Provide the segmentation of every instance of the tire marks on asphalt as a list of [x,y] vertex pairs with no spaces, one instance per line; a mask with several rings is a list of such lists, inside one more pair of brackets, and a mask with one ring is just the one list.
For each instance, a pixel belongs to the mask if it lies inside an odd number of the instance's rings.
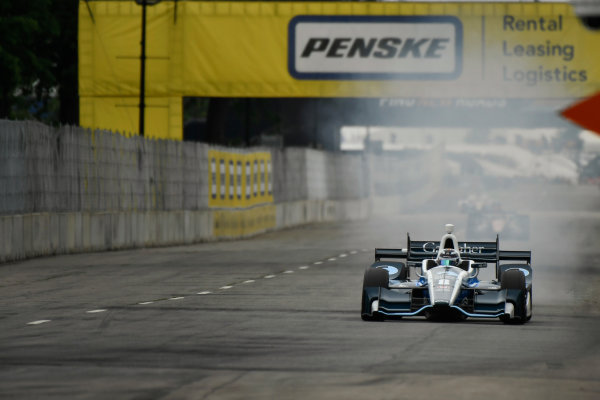
[[[243,281],[239,283],[234,283],[219,287],[218,290],[222,292],[228,290],[233,289],[237,286],[243,285],[247,285],[259,282],[262,279],[272,279],[282,275],[289,275],[295,273],[295,270],[288,269],[278,273],[266,275],[261,278],[249,279]],[[312,265],[318,266],[323,265],[327,262],[341,261],[349,256],[369,251],[368,249],[363,249],[359,250],[353,250],[337,255],[312,262]],[[160,302],[167,301],[184,300],[186,296],[172,296],[169,297],[138,302],[132,305],[140,306],[159,303]],[[34,326],[52,322],[48,319],[43,319],[26,323],[26,325]],[[99,308],[85,311],[88,314],[99,314],[107,311],[109,308]],[[217,294],[212,291],[205,290],[196,293],[196,295],[204,296],[213,294]],[[297,266],[296,270],[305,271],[309,269],[310,265]]]

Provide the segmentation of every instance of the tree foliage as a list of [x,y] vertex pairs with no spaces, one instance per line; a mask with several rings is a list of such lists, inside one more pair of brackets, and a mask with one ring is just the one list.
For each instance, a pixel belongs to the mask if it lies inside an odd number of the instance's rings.
[[77,0],[1,0],[0,8],[0,118],[37,119],[48,123],[65,122],[73,123],[73,115],[78,114],[61,109],[62,92],[76,93],[77,87]]

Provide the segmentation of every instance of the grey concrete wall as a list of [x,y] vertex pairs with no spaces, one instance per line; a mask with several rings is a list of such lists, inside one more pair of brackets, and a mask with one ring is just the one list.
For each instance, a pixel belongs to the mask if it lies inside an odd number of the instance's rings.
[[191,243],[210,239],[212,235],[212,217],[210,211],[136,211],[134,212],[95,212],[35,213],[29,214],[0,216],[0,234],[2,246],[0,250],[0,262],[10,261],[39,256],[80,252],[124,249],[129,248]]
[[[217,240],[213,234],[213,210],[192,211],[188,210],[171,211],[91,212],[73,212],[16,214],[0,216],[0,262],[14,261],[39,256],[145,247],[187,244]],[[368,201],[364,199],[342,201],[330,200],[305,200],[276,203],[276,229],[286,228],[302,224],[366,218],[369,213]]]
[[32,122],[0,121],[0,214],[48,212],[98,211],[189,210],[205,209],[208,205],[208,186],[207,145],[194,143],[190,146],[181,142],[127,137],[103,131],[90,132],[81,128],[67,127],[56,129]]
[[293,147],[279,150],[271,150],[271,155],[273,163],[274,183],[274,199],[276,203],[281,202],[294,201],[307,199],[308,186],[306,171],[306,149]]
[[191,243],[216,239],[213,230],[214,209],[208,206],[209,193],[208,180],[209,166],[208,153],[209,149],[243,153],[269,150],[272,159],[273,193],[276,210],[276,229],[307,223],[362,218],[368,215],[368,201],[367,164],[361,156],[331,153],[303,148],[269,149],[250,148],[238,149],[210,146],[206,144],[127,137],[103,131],[92,132],[81,128],[69,127],[54,128],[33,122],[0,121],[0,262],[45,255]]
[[309,199],[357,199],[368,195],[365,172],[366,163],[362,156],[330,153],[302,148],[271,149],[257,148],[236,149],[212,146],[206,144],[127,137],[104,131],[91,132],[77,127],[64,127],[57,129],[33,122],[0,121],[0,214],[48,212],[99,211],[201,210],[208,208],[208,149],[244,153],[267,150],[271,152],[273,175],[273,189],[275,202]]

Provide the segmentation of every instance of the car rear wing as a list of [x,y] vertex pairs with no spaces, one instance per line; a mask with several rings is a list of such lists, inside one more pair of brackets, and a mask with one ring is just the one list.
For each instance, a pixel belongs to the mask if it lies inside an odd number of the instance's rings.
[[408,254],[407,249],[395,249],[375,248],[375,262],[379,261],[383,258],[388,259],[407,259]]
[[531,251],[510,251],[500,250],[499,253],[499,261],[524,261],[528,264],[531,264]]
[[[499,237],[493,242],[474,241],[460,242],[458,244],[461,258],[483,263],[493,263],[497,264],[501,261],[524,261],[531,264],[531,251],[509,251],[499,250]],[[426,259],[431,259],[436,257],[439,249],[439,241],[412,241],[407,234],[407,249],[375,249],[375,261],[379,261],[382,259],[405,259],[409,262],[419,262]]]
[[[499,255],[499,239],[498,236],[494,242],[473,241],[457,242],[461,258],[472,260],[476,262],[482,262],[497,263]],[[439,241],[412,241],[409,234],[407,237],[407,248],[408,252],[407,259],[410,261],[420,261],[427,259],[435,258],[439,250]]]

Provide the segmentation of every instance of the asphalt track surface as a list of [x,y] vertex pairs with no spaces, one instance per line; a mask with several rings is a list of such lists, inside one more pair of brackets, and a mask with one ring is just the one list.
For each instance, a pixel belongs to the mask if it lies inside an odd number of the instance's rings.
[[[464,215],[416,213],[363,221],[314,225],[261,235],[252,239],[174,247],[41,258],[0,266],[0,398],[147,399],[431,399],[442,398],[477,399],[599,399],[600,391],[600,245],[563,249],[556,243],[548,243],[542,231],[560,229],[565,236],[577,236],[578,224],[569,224],[569,211],[537,211],[530,244],[534,252],[534,317],[526,325],[505,325],[498,321],[430,322],[420,319],[379,322],[362,322],[359,311],[363,270],[373,260],[373,247],[404,246],[406,230],[416,239],[439,239],[445,222],[455,222],[460,237]],[[597,230],[590,242],[600,243]],[[584,201],[596,205],[597,197]],[[502,248],[521,249],[515,244]]]

